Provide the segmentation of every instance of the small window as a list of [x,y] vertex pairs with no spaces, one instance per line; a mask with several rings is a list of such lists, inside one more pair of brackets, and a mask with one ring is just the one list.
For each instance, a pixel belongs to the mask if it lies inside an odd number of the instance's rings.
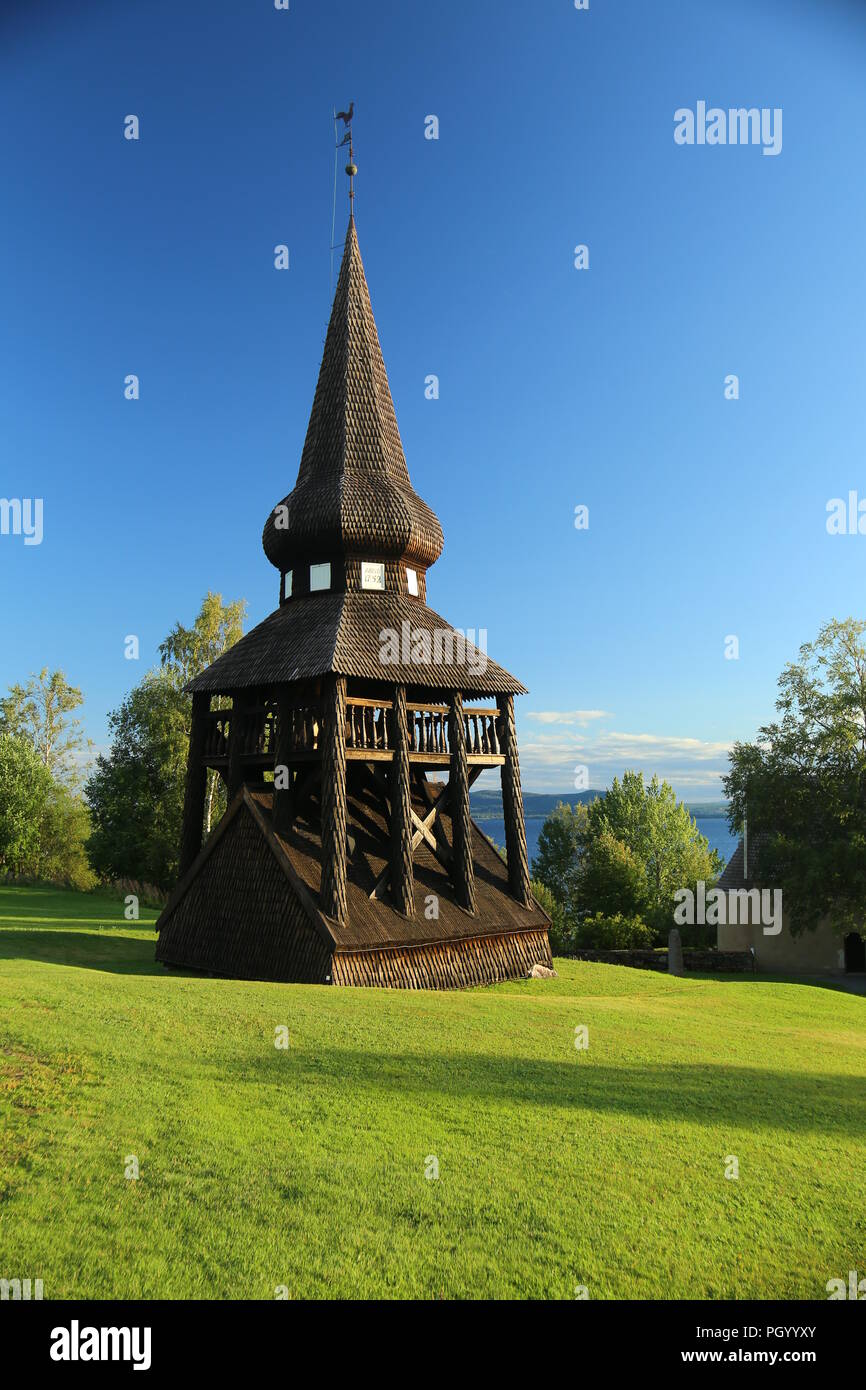
[[385,563],[361,561],[361,588],[365,590],[385,590]]
[[331,569],[330,562],[311,565],[310,570],[310,592],[314,592],[329,589],[331,584]]
[[419,592],[417,572],[413,569],[407,567],[406,572],[408,591],[409,595],[417,597]]
[[292,594],[292,571],[288,571],[284,576],[284,598],[287,599],[291,598]]

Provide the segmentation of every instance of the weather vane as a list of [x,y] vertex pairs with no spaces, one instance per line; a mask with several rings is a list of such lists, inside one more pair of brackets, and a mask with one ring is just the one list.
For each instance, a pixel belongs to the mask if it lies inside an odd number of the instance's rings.
[[[348,144],[349,148],[348,162],[344,169],[349,178],[349,202],[350,222],[354,221],[354,177],[358,171],[354,159],[352,131],[352,123],[354,111],[354,100],[351,100],[347,110],[333,113],[335,146],[333,203],[330,248],[330,295],[333,296],[335,234],[336,222],[338,150]],[[342,140],[338,138],[339,132],[338,123],[342,119],[344,132]]]
[[347,110],[338,112],[335,116],[335,121],[342,119],[345,129],[345,133],[337,148],[349,145],[349,157],[344,170],[349,177],[349,201],[350,215],[353,215],[354,185],[354,176],[359,172],[354,160],[352,125],[354,110],[354,102],[352,99]]

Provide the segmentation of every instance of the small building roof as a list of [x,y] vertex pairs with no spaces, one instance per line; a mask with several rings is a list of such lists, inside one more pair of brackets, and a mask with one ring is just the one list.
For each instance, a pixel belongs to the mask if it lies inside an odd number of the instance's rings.
[[723,890],[737,889],[746,886],[746,881],[744,875],[744,848],[743,839],[741,838],[733,854],[727,863],[718,881],[716,886]]
[[744,871],[746,866],[744,841],[741,837],[736,848],[718,881],[717,886],[725,891],[757,886],[753,870],[757,862],[757,855],[762,843],[766,843],[766,835],[761,832],[749,836],[749,866],[750,872],[747,877]]

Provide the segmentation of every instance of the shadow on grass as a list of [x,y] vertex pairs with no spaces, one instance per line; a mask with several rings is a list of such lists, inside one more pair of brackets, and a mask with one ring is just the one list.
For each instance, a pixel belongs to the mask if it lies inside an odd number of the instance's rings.
[[[329,1089],[368,1095],[385,1092],[401,1097],[436,1096],[462,1101],[625,1115],[652,1120],[674,1120],[692,1124],[736,1126],[762,1131],[817,1132],[861,1140],[866,1128],[866,1087],[861,1076],[827,1073],[811,1074],[719,1063],[614,1063],[542,1059],[521,1056],[434,1052],[414,1054],[342,1050],[329,1046],[326,1052],[306,1056],[296,1051],[290,1069],[270,1059],[219,1060],[220,1077],[239,1083],[292,1088],[308,1087],[311,1095]],[[689,1051],[688,1038],[683,1038],[683,1054]]]
[[[121,927],[112,927],[101,930],[82,930],[59,931],[41,928],[25,929],[6,929],[0,932],[0,960],[28,960],[128,975],[167,975],[165,968],[154,959],[155,943],[153,939],[132,936]],[[172,971],[173,975],[188,973],[183,971]]]
[[700,972],[686,971],[682,978],[719,983],[796,985],[858,995],[866,994],[866,975],[844,974],[824,975],[763,973],[759,972]]
[[[178,967],[166,967],[154,959],[155,940],[134,935],[134,930],[151,931],[156,923],[144,921],[138,923],[108,922],[100,926],[89,918],[69,919],[69,930],[58,930],[40,925],[41,914],[49,904],[39,902],[32,926],[3,927],[0,920],[0,960],[31,960],[105,971],[109,973],[199,977],[210,978],[209,974]],[[856,994],[866,993],[866,976],[835,977],[686,972],[684,979],[698,982],[753,984],[794,984]],[[629,970],[624,966],[615,966],[616,971]],[[581,963],[568,960],[569,965]]]
[[[307,1090],[312,1097],[325,1086],[335,1093],[453,1099],[472,1103],[548,1108],[658,1120],[703,1125],[729,1125],[764,1131],[831,1134],[861,1140],[866,1130],[866,1088],[862,1075],[798,1072],[772,1068],[773,1028],[768,1031],[765,1055],[754,1068],[724,1061],[616,1062],[597,1060],[599,1053],[570,1055],[568,1029],[563,1038],[563,1057],[550,1059],[457,1050],[401,1050],[398,1036],[393,1051],[339,1048],[330,1044],[318,1050],[293,1049],[288,1069],[281,1054],[221,1056],[210,1078],[216,1082]],[[154,939],[131,936],[120,928],[104,931],[3,930],[0,934],[0,959],[41,961],[129,975],[173,977],[194,972],[167,970],[154,960]],[[693,1053],[692,1040],[684,1029],[680,1042],[683,1058]]]

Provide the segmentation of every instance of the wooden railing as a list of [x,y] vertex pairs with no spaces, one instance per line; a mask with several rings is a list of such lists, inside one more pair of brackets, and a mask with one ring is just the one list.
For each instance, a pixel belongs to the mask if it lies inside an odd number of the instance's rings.
[[[395,746],[393,701],[351,696],[346,699],[346,751],[355,758],[367,753],[375,759],[391,760]],[[430,760],[443,763],[450,757],[448,705],[407,703],[408,738],[410,757],[415,763]],[[276,755],[278,713],[273,705],[261,705],[245,709],[241,715],[242,757],[267,761]],[[483,758],[500,759],[502,755],[498,709],[465,707],[463,712],[469,761]],[[282,716],[290,721],[289,751],[302,757],[318,753],[321,717],[318,704],[290,707]],[[228,757],[233,715],[232,710],[216,710],[208,713],[204,750],[205,762],[212,763]]]
[[[394,748],[393,702],[347,697],[347,749],[356,752],[363,750],[379,753],[390,751]],[[446,705],[407,702],[409,754],[419,761],[426,755],[442,759],[450,756],[449,729],[449,711]],[[502,756],[502,751],[498,729],[499,710],[494,709],[465,708],[464,713],[468,756]]]
[[[276,750],[277,712],[273,706],[261,705],[244,709],[240,717],[242,734],[241,755],[246,758],[273,759]],[[204,749],[205,760],[209,762],[228,757],[234,711],[230,710],[216,710],[208,713]],[[293,748],[316,747],[315,736],[318,725],[318,712],[313,710],[291,710],[294,735]]]
[[409,729],[409,744],[410,754],[427,753],[445,755],[449,754],[448,731],[448,706],[407,703],[407,718]]
[[393,729],[393,702],[376,700],[359,697],[346,697],[346,751],[360,749],[377,752],[392,750],[394,746]]
[[469,709],[464,710],[467,732],[467,747],[469,755],[493,755],[502,756],[498,725],[499,713],[498,709]]
[[242,757],[266,756],[273,757],[275,750],[276,720],[276,710],[271,706],[257,706],[243,710],[242,723],[243,734],[242,747]]

